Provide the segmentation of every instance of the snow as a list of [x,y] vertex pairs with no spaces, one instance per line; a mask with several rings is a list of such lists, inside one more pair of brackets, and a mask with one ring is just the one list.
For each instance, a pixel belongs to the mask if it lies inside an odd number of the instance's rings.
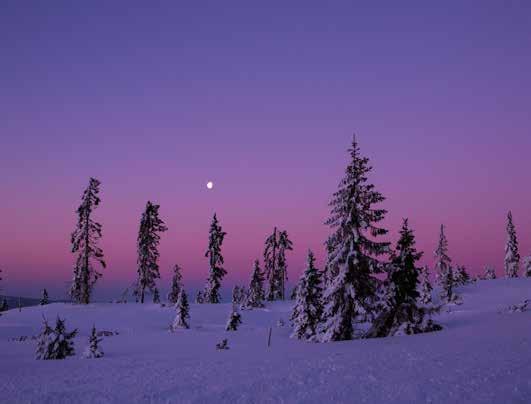
[[[345,402],[368,403],[443,403],[456,402],[479,403],[531,403],[531,311],[504,314],[503,309],[531,298],[531,278],[516,278],[481,281],[457,289],[464,303],[444,311],[434,319],[445,327],[441,332],[420,335],[328,343],[310,343],[289,338],[292,329],[288,324],[292,302],[268,303],[265,308],[242,312],[242,324],[236,332],[225,332],[225,323],[231,304],[190,304],[190,329],[170,333],[169,328],[175,314],[173,307],[162,307],[152,304],[93,304],[83,306],[55,303],[50,305],[11,310],[0,317],[0,402],[11,403],[129,403],[214,402],[218,403],[279,402],[311,403]],[[37,335],[41,329],[43,314],[53,323],[57,314],[66,319],[67,332],[79,327],[79,334],[75,339],[76,356],[62,361],[35,360],[36,341],[30,339],[20,342],[12,338]],[[106,356],[97,360],[80,360],[93,324],[100,331],[117,331],[118,335],[104,337],[101,346]],[[216,344],[228,338],[229,350],[216,350]],[[271,347],[267,347],[268,327],[272,327]],[[283,328],[276,325],[280,318],[287,324]]]

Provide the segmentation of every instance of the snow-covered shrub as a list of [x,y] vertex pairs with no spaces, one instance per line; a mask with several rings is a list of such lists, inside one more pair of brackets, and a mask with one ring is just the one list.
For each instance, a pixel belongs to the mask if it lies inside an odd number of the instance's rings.
[[176,316],[173,323],[171,327],[170,327],[172,331],[176,331],[178,329],[188,329],[189,327],[188,321],[190,317],[189,314],[189,306],[187,296],[185,290],[182,288],[176,305]]
[[49,360],[64,359],[75,354],[74,348],[73,339],[77,334],[77,329],[71,332],[67,332],[65,328],[65,321],[57,317],[55,329],[52,329],[48,324],[46,319],[44,319],[43,329],[39,335],[38,338],[36,354],[36,359]]
[[511,305],[506,309],[506,312],[510,313],[523,312],[527,311],[530,303],[531,302],[527,299],[522,302],[523,303]]
[[222,341],[216,344],[216,349],[219,350],[228,350],[229,348],[228,344],[228,340],[227,339],[223,339]]
[[233,308],[230,315],[226,325],[226,331],[237,331],[238,327],[242,322],[241,320],[241,316],[238,312],[234,306],[233,307]]
[[92,328],[91,334],[89,338],[89,343],[84,352],[83,357],[87,359],[96,358],[100,358],[104,356],[104,354],[99,345],[102,340],[101,338],[98,338],[98,334],[96,331],[95,325]]
[[494,267],[490,265],[486,265],[483,279],[486,280],[491,280],[496,279],[496,275]]

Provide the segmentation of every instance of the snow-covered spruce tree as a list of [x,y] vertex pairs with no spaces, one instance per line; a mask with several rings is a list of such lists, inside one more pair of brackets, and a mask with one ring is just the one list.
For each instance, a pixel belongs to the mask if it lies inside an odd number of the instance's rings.
[[278,261],[277,266],[276,279],[275,283],[277,286],[276,294],[275,298],[281,300],[285,300],[285,284],[288,279],[287,272],[287,268],[286,251],[293,251],[293,245],[292,241],[288,237],[287,231],[279,231],[278,250]]
[[156,304],[160,304],[160,294],[158,288],[155,287],[153,294],[153,303]]
[[513,225],[512,214],[509,210],[507,217],[507,224],[506,228],[507,234],[507,240],[505,248],[504,267],[505,275],[507,278],[511,278],[518,277],[519,264],[520,260],[520,256],[518,248],[518,243],[514,223]]
[[159,216],[159,210],[160,206],[152,203],[148,200],[145,210],[142,214],[137,242],[137,251],[138,255],[137,262],[138,267],[137,269],[138,277],[134,294],[141,303],[144,303],[145,291],[147,289],[153,293],[156,288],[155,280],[160,277],[158,261],[160,254],[158,250],[158,246],[160,241],[160,233],[167,230],[166,226]]
[[67,332],[65,328],[65,321],[57,317],[55,329],[52,329],[48,324],[46,320],[44,320],[44,327],[38,338],[36,357],[36,359],[51,360],[64,359],[75,354],[73,339],[77,334],[77,329],[71,332]]
[[490,265],[486,265],[483,279],[486,280],[491,280],[496,279],[496,275],[494,267]]
[[465,285],[470,282],[470,277],[464,266],[460,265],[459,264],[455,270],[454,277],[454,286],[461,286]]
[[48,294],[46,289],[43,289],[43,292],[42,297],[40,303],[40,305],[47,305],[49,303]]
[[180,328],[189,329],[189,324],[188,322],[190,317],[189,312],[189,308],[188,299],[185,290],[181,289],[178,300],[175,306],[176,308],[176,316],[172,325],[171,328],[172,331],[175,331]]
[[245,308],[257,308],[264,307],[264,289],[263,285],[264,281],[264,277],[260,268],[260,264],[257,258],[254,263],[253,269],[250,280],[249,287],[245,303]]
[[234,305],[233,306],[233,307],[230,315],[226,325],[226,331],[237,331],[238,327],[242,322],[240,313],[239,313]]
[[414,232],[409,228],[408,220],[404,219],[397,245],[391,256],[388,278],[385,283],[387,292],[383,310],[378,315],[365,336],[369,337],[383,337],[401,334],[415,334],[442,329],[431,320],[430,315],[433,310],[417,306],[419,294],[417,290],[419,270],[416,266],[416,262],[421,258],[422,253],[416,251]]
[[315,266],[315,258],[311,249],[308,253],[306,269],[299,279],[294,307],[292,312],[291,319],[294,328],[291,336],[295,338],[307,340],[313,339],[316,335],[318,330],[318,326],[321,320],[323,308],[322,305],[322,299],[321,274]]
[[183,286],[182,285],[182,277],[181,270],[180,266],[176,264],[173,269],[173,274],[171,286],[170,291],[167,297],[169,303],[173,305],[176,304],[181,290]]
[[89,342],[82,356],[87,359],[100,358],[104,356],[104,354],[99,345],[101,343],[102,339],[98,337],[96,329],[94,325],[93,325],[89,339]]
[[531,277],[531,256],[528,256],[524,258],[523,263],[524,270],[523,273],[525,277]]
[[373,312],[375,304],[375,291],[377,282],[372,275],[381,271],[381,264],[376,257],[389,252],[389,243],[376,241],[376,237],[387,234],[387,230],[376,226],[383,219],[387,211],[373,207],[385,199],[368,181],[367,176],[372,169],[368,158],[361,156],[355,137],[349,150],[351,160],[346,169],[345,174],[330,202],[331,214],[326,223],[333,229],[333,248],[328,257],[328,265],[333,268],[337,266],[338,272],[324,293],[324,306],[321,341],[329,341],[348,340],[353,338],[353,323],[360,307],[367,313]]
[[83,194],[81,204],[77,210],[78,220],[76,228],[71,235],[72,253],[78,254],[74,268],[73,284],[70,289],[70,296],[75,303],[89,304],[93,286],[102,274],[96,270],[94,263],[99,264],[104,268],[106,267],[103,251],[98,245],[98,241],[102,235],[102,225],[92,219],[92,214],[94,210],[100,203],[99,192],[100,182],[96,179],[90,178],[89,184]]
[[277,279],[278,249],[278,234],[277,229],[275,226],[272,234],[266,238],[265,244],[264,255],[264,267],[265,277],[267,282],[266,299],[270,301],[275,300],[275,296],[277,295],[277,285],[276,283]]
[[454,291],[455,280],[454,279],[454,270],[449,264],[441,274],[439,279],[439,283],[441,287],[440,298],[446,303],[452,303],[458,300],[457,296]]
[[419,302],[424,305],[430,305],[432,302],[432,292],[433,288],[430,282],[429,277],[429,269],[427,265],[421,270],[420,275]]
[[209,245],[204,257],[209,257],[209,274],[205,288],[204,295],[204,299],[205,303],[211,303],[215,304],[220,303],[221,299],[220,294],[221,281],[227,272],[223,267],[224,261],[221,251],[221,247],[226,234],[219,223],[216,214],[214,214],[209,231]]
[[441,225],[439,239],[437,248],[435,252],[435,276],[436,280],[440,282],[441,277],[446,273],[447,273],[451,263],[451,259],[448,255],[448,242],[444,230],[444,225]]

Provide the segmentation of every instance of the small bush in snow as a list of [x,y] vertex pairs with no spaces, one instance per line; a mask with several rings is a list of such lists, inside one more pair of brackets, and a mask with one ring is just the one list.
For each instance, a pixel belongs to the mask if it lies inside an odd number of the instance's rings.
[[176,305],[176,309],[177,313],[174,321],[171,327],[171,331],[175,331],[180,328],[186,329],[190,328],[189,327],[188,321],[190,317],[189,314],[189,306],[187,296],[185,290],[182,288]]
[[101,338],[98,338],[98,334],[96,331],[95,325],[92,328],[91,334],[89,338],[89,343],[84,352],[83,357],[88,359],[95,358],[100,358],[104,356],[104,353],[100,349],[99,345],[102,340]]
[[509,306],[506,311],[509,313],[511,313],[524,312],[528,310],[529,303],[530,303],[528,299],[527,299],[523,301],[523,303],[512,305]]
[[485,271],[483,279],[487,280],[491,280],[496,279],[496,275],[495,270],[493,266],[488,265],[485,267]]
[[219,350],[228,350],[229,348],[228,344],[228,340],[227,339],[223,339],[221,342],[216,344],[216,349]]
[[43,289],[43,294],[40,303],[40,305],[47,305],[49,303],[48,294],[46,289]]
[[234,306],[233,309],[230,315],[226,325],[226,331],[237,331],[238,327],[242,322],[241,320],[241,316],[238,312]]

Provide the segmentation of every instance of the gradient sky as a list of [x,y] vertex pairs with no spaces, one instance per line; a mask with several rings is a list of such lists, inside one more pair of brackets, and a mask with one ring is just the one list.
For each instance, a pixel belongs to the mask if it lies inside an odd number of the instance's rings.
[[[314,249],[322,266],[328,199],[342,176],[352,133],[357,132],[362,152],[370,157],[375,169],[371,178],[387,199],[389,239],[394,241],[402,217],[409,217],[427,264],[432,264],[439,224],[446,223],[451,258],[478,274],[488,262],[502,272],[506,212],[512,208],[522,256],[531,254],[531,1],[369,2],[345,1],[267,1],[55,2],[3,0],[0,6],[0,176],[1,180],[0,239],[0,267],[4,268],[3,294],[38,295],[45,286],[53,297],[64,297],[74,258],[69,252],[69,236],[75,225],[75,210],[91,175],[102,181],[102,203],[95,216],[104,226],[103,246],[109,266],[97,286],[96,298],[114,297],[136,277],[136,240],[139,218],[148,199],[160,204],[160,214],[169,227],[161,242],[161,287],[165,291],[173,263],[182,264],[184,279],[190,290],[203,282],[207,273],[207,233],[212,213],[216,211],[227,235],[224,245],[228,287],[248,279],[253,258],[262,256],[264,238],[275,225],[288,230],[296,249],[288,258],[291,281],[302,271],[308,247]],[[207,180],[215,181],[214,191],[206,190]]]

